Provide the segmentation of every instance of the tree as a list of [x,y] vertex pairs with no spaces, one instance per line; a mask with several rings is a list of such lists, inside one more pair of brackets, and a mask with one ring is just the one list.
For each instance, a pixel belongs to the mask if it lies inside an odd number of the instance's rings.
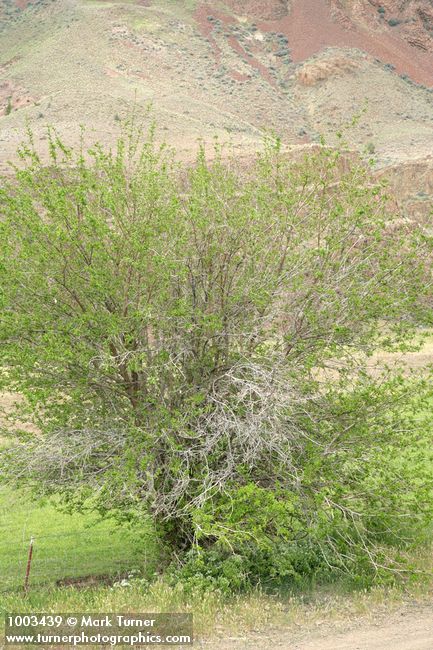
[[[253,534],[255,540],[311,534],[334,549],[344,558],[347,539],[370,551],[381,535],[372,510],[385,484],[366,486],[368,463],[375,464],[380,447],[401,443],[401,404],[409,388],[396,380],[377,379],[366,371],[365,358],[379,348],[406,345],[424,308],[426,239],[416,227],[393,226],[382,187],[373,182],[368,169],[355,161],[349,165],[341,152],[320,145],[296,163],[283,155],[279,141],[271,139],[244,169],[217,146],[210,163],[202,146],[193,165],[178,164],[168,146],[156,146],[153,129],[145,136],[133,125],[126,126],[113,152],[96,145],[88,152],[70,150],[50,129],[50,165],[44,165],[31,141],[20,150],[22,164],[1,189],[2,303],[2,387],[20,392],[42,433],[3,455],[5,476],[32,483],[35,489],[62,493],[75,503],[95,494],[100,511],[151,514],[162,536],[171,547],[186,549],[193,544],[243,544],[252,539],[245,522],[252,516],[241,508],[231,530],[229,513],[252,492],[269,512]],[[330,522],[341,521],[339,542]],[[388,514],[401,522],[395,502]],[[388,481],[389,495],[398,484]],[[277,505],[291,502],[290,511]]]

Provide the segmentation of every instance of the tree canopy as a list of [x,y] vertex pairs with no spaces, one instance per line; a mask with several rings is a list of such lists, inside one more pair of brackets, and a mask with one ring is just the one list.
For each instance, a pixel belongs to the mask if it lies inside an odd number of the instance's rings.
[[[113,152],[96,145],[88,151],[69,149],[53,130],[49,131],[50,163],[43,162],[31,140],[20,149],[22,163],[0,189],[1,287],[1,387],[26,396],[22,407],[40,429],[3,455],[2,471],[8,480],[27,481],[40,491],[60,493],[77,505],[92,495],[100,511],[136,517],[151,516],[165,541],[173,547],[255,548],[266,554],[276,540],[310,548],[312,539],[325,563],[344,567],[359,556],[377,568],[385,563],[383,545],[400,538],[406,513],[416,511],[423,522],[427,507],[425,492],[411,488],[408,500],[398,498],[411,480],[401,468],[383,467],[383,459],[418,430],[402,423],[402,407],[413,396],[415,380],[369,372],[366,361],[377,349],[398,349],[410,344],[417,324],[430,322],[429,238],[420,227],[393,222],[383,187],[374,181],[367,166],[355,160],[348,164],[341,151],[320,145],[295,162],[283,153],[278,139],[269,138],[248,164],[242,164],[217,145],[210,160],[201,146],[193,164],[179,164],[169,147],[156,144],[154,132],[126,125]],[[422,396],[424,383],[417,381],[417,395]]]

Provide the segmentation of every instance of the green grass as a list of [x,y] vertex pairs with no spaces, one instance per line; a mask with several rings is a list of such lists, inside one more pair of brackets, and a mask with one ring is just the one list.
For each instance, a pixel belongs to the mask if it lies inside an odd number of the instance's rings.
[[155,569],[156,550],[150,528],[144,528],[139,535],[133,530],[126,527],[120,527],[112,520],[101,521],[95,514],[68,514],[60,512],[52,503],[33,503],[23,493],[1,490],[0,495],[0,594],[22,588],[27,560],[30,537],[34,537],[34,549],[30,581],[32,589],[37,589],[42,585],[54,585],[60,581],[74,582],[79,579],[90,581],[95,577],[122,576],[135,569],[145,574]]
[[[270,628],[283,628],[299,632],[300,627],[314,629],[319,621],[351,620],[355,617],[373,618],[378,611],[391,612],[406,603],[413,607],[414,603],[431,603],[433,584],[431,580],[390,587],[379,586],[367,591],[363,590],[349,592],[334,586],[309,593],[289,596],[266,595],[258,591],[242,596],[225,597],[215,592],[184,593],[182,584],[170,587],[162,578],[151,584],[134,579],[127,585],[103,586],[78,589],[72,587],[32,591],[26,599],[22,594],[7,594],[0,601],[0,633],[3,625],[3,614],[7,612],[50,612],[54,613],[75,612],[192,612],[194,616],[194,634],[201,638],[219,636],[226,639],[227,633],[269,633]],[[425,569],[432,566],[431,549],[425,549],[414,557],[414,561]]]

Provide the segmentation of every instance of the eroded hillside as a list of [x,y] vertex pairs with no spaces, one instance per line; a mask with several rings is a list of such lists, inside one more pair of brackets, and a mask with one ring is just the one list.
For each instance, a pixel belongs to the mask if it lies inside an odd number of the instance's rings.
[[37,137],[43,140],[45,124],[54,124],[69,141],[77,141],[81,124],[87,128],[89,140],[96,137],[108,143],[116,137],[119,120],[135,106],[141,112],[152,103],[163,136],[188,156],[199,138],[230,140],[244,155],[258,145],[265,130],[275,129],[288,147],[317,141],[322,133],[332,142],[337,130],[362,110],[363,116],[347,135],[354,148],[376,156],[378,168],[392,168],[392,175],[401,163],[430,165],[428,158],[433,146],[433,8],[429,0],[229,0],[215,2],[162,0],[131,0],[122,3],[97,0],[0,0],[0,166],[5,169],[24,133],[26,121],[30,121]]

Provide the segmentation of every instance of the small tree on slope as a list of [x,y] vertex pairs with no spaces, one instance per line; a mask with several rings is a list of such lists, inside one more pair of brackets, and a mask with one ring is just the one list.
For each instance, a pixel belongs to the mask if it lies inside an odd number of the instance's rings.
[[402,445],[401,403],[407,399],[408,384],[367,373],[365,358],[379,348],[405,345],[417,320],[426,316],[428,286],[425,279],[426,240],[417,229],[387,229],[386,198],[362,165],[343,166],[340,153],[323,147],[296,164],[283,158],[278,141],[268,141],[246,170],[217,150],[209,163],[201,147],[194,165],[177,165],[168,147],[155,145],[152,129],[148,135],[126,128],[113,152],[96,145],[87,154],[69,149],[50,131],[50,165],[43,164],[31,142],[21,148],[22,164],[1,190],[1,360],[3,388],[21,392],[41,433],[3,455],[6,480],[26,481],[44,492],[60,492],[77,505],[92,494],[100,511],[151,517],[167,544],[179,549],[216,544],[230,549],[308,537],[317,540],[324,557],[337,556],[342,567],[356,547],[374,564],[385,562],[379,548],[400,538],[402,521],[414,504],[398,501],[397,475],[371,482],[369,471],[385,448]]

